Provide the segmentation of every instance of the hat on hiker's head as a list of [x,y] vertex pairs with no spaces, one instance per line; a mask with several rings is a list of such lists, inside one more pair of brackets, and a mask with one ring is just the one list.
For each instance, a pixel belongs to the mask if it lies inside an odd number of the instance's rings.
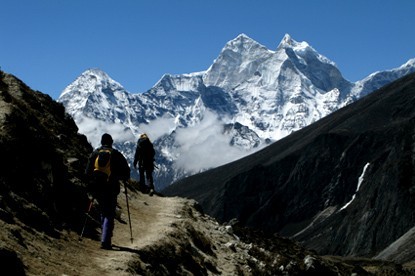
[[144,133],[140,135],[140,138],[147,139],[148,139],[148,137],[146,133]]
[[104,135],[103,133],[101,140],[101,144],[104,145],[111,146],[113,142],[113,140],[110,134],[105,133]]

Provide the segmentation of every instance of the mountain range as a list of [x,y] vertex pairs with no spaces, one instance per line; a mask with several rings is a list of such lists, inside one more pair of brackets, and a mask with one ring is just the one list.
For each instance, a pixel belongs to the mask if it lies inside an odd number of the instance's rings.
[[99,69],[90,69],[81,74],[76,80],[64,89],[58,100],[65,106],[67,113],[73,117],[81,133],[85,134],[95,147],[102,133],[109,132],[114,136],[116,146],[132,161],[136,140],[141,133],[146,132],[154,142],[157,151],[156,160],[158,168],[155,172],[155,186],[160,191],[175,181],[187,176],[228,163],[253,153],[270,144],[313,123],[398,78],[415,71],[415,59],[410,60],[398,68],[374,73],[360,81],[352,82],[346,80],[333,62],[319,53],[306,42],[297,42],[287,34],[283,38],[275,50],[270,50],[246,35],[242,34],[227,43],[213,63],[206,71],[177,75],[166,74],[150,89],[144,93],[134,94],[127,91],[121,85]]

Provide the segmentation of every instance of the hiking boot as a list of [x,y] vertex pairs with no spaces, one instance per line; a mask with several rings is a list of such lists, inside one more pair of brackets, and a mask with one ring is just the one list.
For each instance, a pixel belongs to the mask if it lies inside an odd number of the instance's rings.
[[103,249],[108,250],[112,250],[112,245],[107,243],[103,243],[105,242],[101,243],[101,244],[100,248]]

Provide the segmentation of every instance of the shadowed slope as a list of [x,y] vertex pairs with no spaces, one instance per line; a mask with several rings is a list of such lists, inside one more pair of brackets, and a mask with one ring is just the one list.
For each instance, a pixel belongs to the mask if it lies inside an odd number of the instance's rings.
[[[415,206],[414,191],[415,129],[415,75],[411,74],[383,88],[340,110],[252,155],[232,163],[180,181],[167,188],[164,193],[170,195],[179,195],[196,199],[207,213],[224,222],[236,217],[244,225],[292,236],[322,253],[372,256],[387,246],[411,228],[414,223],[413,211]],[[356,194],[360,178],[361,184]],[[342,209],[348,203],[347,207]]]

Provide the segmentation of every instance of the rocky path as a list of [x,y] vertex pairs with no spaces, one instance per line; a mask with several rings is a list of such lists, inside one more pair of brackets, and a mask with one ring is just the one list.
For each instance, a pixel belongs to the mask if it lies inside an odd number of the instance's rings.
[[[131,239],[126,205],[125,194],[120,194],[118,201],[121,208],[121,219],[116,222],[113,240],[114,250],[100,250],[100,240],[87,235],[80,241],[79,233],[64,230],[55,238],[26,226],[18,221],[13,224],[0,221],[0,248],[8,248],[16,253],[23,265],[26,275],[60,275],[64,276],[87,275],[210,275],[302,275],[307,272],[313,275],[349,275],[353,273],[357,275],[414,275],[408,270],[404,271],[401,267],[390,263],[360,259],[349,259],[330,257],[321,257],[309,252],[290,240],[277,237],[266,237],[259,233],[241,232],[239,228],[222,225],[210,217],[200,213],[194,201],[176,197],[161,197],[138,193],[130,193],[129,203],[132,226],[133,243]],[[92,221],[88,229],[93,229]]]
[[131,271],[128,271],[129,267],[129,263],[139,252],[139,250],[154,243],[163,237],[172,230],[171,225],[181,218],[178,214],[183,203],[179,198],[163,198],[156,196],[151,197],[145,194],[137,193],[129,193],[129,205],[133,242],[131,242],[131,234],[130,227],[128,223],[128,217],[125,194],[121,193],[119,196],[118,202],[121,207],[121,219],[124,223],[116,221],[113,238],[114,250],[105,250],[99,249],[99,241],[84,241],[88,249],[88,256],[84,256],[90,260],[90,265],[84,267],[80,274],[83,275],[132,275]]

